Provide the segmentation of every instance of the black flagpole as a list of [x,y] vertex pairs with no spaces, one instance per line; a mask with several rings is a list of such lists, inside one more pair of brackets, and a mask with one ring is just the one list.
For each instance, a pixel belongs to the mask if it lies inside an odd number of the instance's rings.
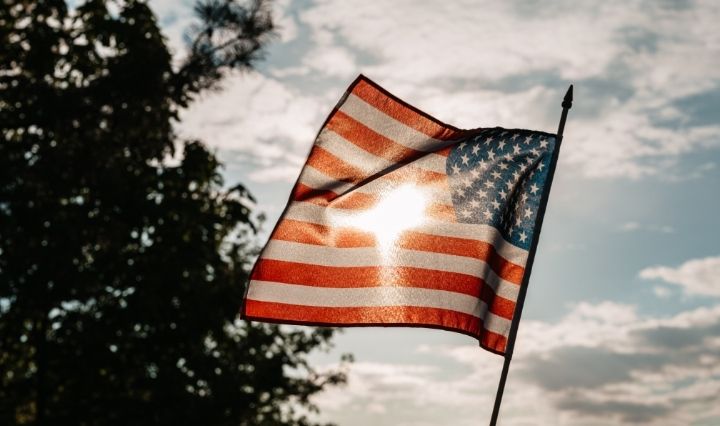
[[496,426],[505,385],[514,349],[515,342],[530,276],[538,243],[543,219],[559,154],[560,146],[567,117],[568,112],[572,105],[573,97],[573,85],[570,85],[564,97],[562,104],[562,112],[557,134],[556,146],[552,157],[548,176],[548,180],[544,190],[535,224],[533,240],[526,265],[526,272],[523,279],[518,296],[516,307],[516,311],[513,318],[504,357],[504,362],[497,390],[490,426]]

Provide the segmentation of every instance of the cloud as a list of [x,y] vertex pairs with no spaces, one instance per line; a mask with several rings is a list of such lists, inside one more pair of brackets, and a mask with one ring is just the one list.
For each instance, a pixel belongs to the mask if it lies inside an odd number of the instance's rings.
[[644,269],[639,274],[640,278],[650,280],[661,280],[669,284],[680,286],[686,294],[691,295],[720,297],[720,256],[689,260],[676,268],[664,266],[657,266]]
[[634,221],[630,221],[622,224],[619,228],[620,231],[625,232],[636,232],[640,231],[656,233],[663,233],[667,234],[674,233],[675,229],[671,226],[667,225],[647,224],[642,224]]
[[[389,4],[360,0],[339,3],[319,0],[300,14],[300,21],[311,30],[311,41],[330,57],[333,52],[355,52],[359,68],[410,102],[447,121],[460,126],[503,125],[554,130],[559,112],[557,104],[568,81],[576,82],[576,103],[566,131],[564,162],[586,176],[596,178],[627,178],[662,177],[673,180],[702,171],[685,172],[678,164],[685,153],[720,148],[720,126],[715,122],[693,123],[692,117],[700,114],[682,106],[682,100],[719,89],[720,70],[713,62],[720,50],[715,24],[720,17],[718,3],[696,2],[682,9],[655,2],[607,2],[579,5],[571,1],[541,5],[518,2],[488,2],[458,1],[440,8],[431,3],[406,0]],[[320,75],[335,76],[353,68],[345,58],[330,67],[315,69]],[[704,105],[703,115],[715,109]]]
[[293,182],[304,161],[324,115],[331,107],[327,102],[311,96],[300,96],[297,91],[276,79],[256,72],[229,76],[220,91],[205,94],[187,110],[181,111],[181,120],[177,131],[184,138],[199,138],[211,146],[242,157],[248,162],[262,168],[251,173],[249,179],[264,183],[276,181]]
[[[607,301],[596,304],[582,303],[574,305],[564,317],[555,322],[525,321],[521,324],[517,347],[503,403],[503,424],[514,425],[535,424],[582,425],[615,424],[681,425],[704,421],[712,423],[720,419],[720,329],[720,305],[689,310],[670,317],[640,316],[635,306]],[[383,417],[362,419],[382,426],[402,421],[406,424],[443,424],[452,419],[453,424],[476,424],[489,418],[502,359],[481,350],[474,344],[462,345],[420,345],[415,352],[431,359],[445,359],[442,370],[435,365],[416,361],[405,363],[360,363],[351,367],[349,388],[327,393],[319,403],[329,419],[350,425],[362,411],[373,407],[383,413]]]

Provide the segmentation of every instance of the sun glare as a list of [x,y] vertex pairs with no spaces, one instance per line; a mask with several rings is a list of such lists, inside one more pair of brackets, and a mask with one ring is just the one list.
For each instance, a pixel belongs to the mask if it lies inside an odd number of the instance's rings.
[[381,199],[372,209],[359,213],[346,216],[338,223],[342,226],[354,227],[360,230],[373,233],[377,240],[379,249],[385,256],[389,255],[398,237],[403,231],[422,224],[426,217],[425,211],[427,203],[427,197],[420,189],[413,185],[404,185],[384,193]]

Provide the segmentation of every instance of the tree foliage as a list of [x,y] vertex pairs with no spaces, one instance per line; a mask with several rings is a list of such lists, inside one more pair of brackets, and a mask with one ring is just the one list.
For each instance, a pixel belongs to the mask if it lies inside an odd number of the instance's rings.
[[301,413],[313,408],[308,398],[325,387],[345,380],[341,372],[317,373],[306,363],[309,350],[328,347],[330,330],[290,331],[267,325],[252,325],[236,320],[253,251],[252,235],[256,226],[250,194],[240,185],[225,190],[218,160],[200,141],[179,141],[172,128],[179,109],[187,107],[199,92],[216,86],[228,70],[252,68],[274,28],[266,2],[239,4],[231,1],[207,0],[196,5],[197,24],[189,31],[187,59],[175,66],[154,14],[142,0],[91,0],[70,11],[64,0],[18,1],[0,6],[0,304],[0,424],[170,424],[237,425],[312,424]]

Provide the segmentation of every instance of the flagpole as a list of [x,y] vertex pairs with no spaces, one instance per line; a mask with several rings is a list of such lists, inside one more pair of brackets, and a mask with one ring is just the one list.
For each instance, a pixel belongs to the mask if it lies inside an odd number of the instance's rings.
[[490,426],[496,426],[505,385],[514,349],[516,337],[518,329],[534,259],[542,224],[556,166],[568,112],[572,106],[573,96],[573,85],[570,85],[564,97],[562,104],[562,111],[557,133],[556,145],[549,169],[548,180],[541,201],[536,219],[534,235],[526,266],[526,271],[520,288],[516,305],[516,310],[512,320],[504,357],[504,362],[498,386],[494,405],[490,423]]

